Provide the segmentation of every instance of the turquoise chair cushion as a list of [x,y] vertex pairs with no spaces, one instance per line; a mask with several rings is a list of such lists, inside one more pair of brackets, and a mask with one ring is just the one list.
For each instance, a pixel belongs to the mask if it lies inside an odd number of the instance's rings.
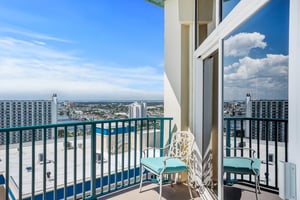
[[[145,158],[141,158],[141,164],[158,174],[162,171],[164,166],[163,161],[166,157],[149,157]],[[177,158],[171,158],[166,161],[166,168],[163,173],[174,173],[184,171],[188,170],[187,169],[187,167],[185,163],[179,159]]]
[[[253,171],[254,170],[256,174],[259,174],[260,170],[260,160],[256,158],[253,158],[249,159],[250,158],[232,157],[227,157],[223,159],[224,171],[227,172],[241,174],[253,174]],[[253,160],[253,162],[252,167],[251,169],[251,159]],[[252,171],[252,168],[254,169]]]

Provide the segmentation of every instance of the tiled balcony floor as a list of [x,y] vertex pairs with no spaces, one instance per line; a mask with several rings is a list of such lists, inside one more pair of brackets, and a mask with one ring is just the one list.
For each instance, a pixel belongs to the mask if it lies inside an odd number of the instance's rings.
[[[232,186],[224,186],[224,200],[249,200],[256,199],[255,194],[255,188],[250,187],[239,184],[235,184]],[[268,192],[262,190],[258,197],[259,199],[260,200],[280,200],[279,195],[277,194],[272,193]]]
[[[159,193],[159,189],[158,184],[146,182],[143,185],[142,191],[143,192],[139,193],[139,185],[133,186],[129,188],[98,198],[100,200],[129,200],[133,199],[140,200],[152,200],[158,199]],[[250,200],[255,199],[255,189],[253,188],[238,184],[231,186],[224,186],[224,200]],[[185,184],[176,184],[172,187],[168,184],[163,186],[162,200],[189,200],[190,198],[188,190]],[[259,200],[281,200],[277,194],[271,193],[262,190],[260,195],[259,193]],[[195,200],[205,199],[207,198],[202,198],[193,190],[193,196]]]
[[[153,200],[158,199],[159,195],[159,185],[154,183],[146,182],[143,185],[142,191],[143,192],[139,193],[139,185],[137,185],[127,189],[107,195],[103,197],[99,198],[99,200],[134,200]],[[187,186],[183,184],[174,184],[172,188],[169,184],[165,184],[164,186],[163,184],[162,195],[162,200],[186,200],[190,199],[190,198]],[[195,192],[193,190],[193,196],[195,200],[200,200],[200,199],[199,195]]]

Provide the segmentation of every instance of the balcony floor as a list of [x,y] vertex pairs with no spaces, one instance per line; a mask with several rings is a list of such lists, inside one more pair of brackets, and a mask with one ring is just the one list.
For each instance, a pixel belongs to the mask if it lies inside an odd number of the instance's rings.
[[[133,186],[129,188],[109,194],[97,199],[101,200],[105,200],[136,199],[149,200],[158,199],[159,193],[159,189],[158,184],[146,182],[143,185],[142,191],[143,192],[139,193],[139,185]],[[255,199],[255,190],[254,188],[239,184],[235,184],[232,186],[224,186],[224,200],[244,200]],[[163,186],[162,200],[189,200],[190,198],[188,190],[185,184],[175,184],[172,188],[169,183]],[[260,195],[259,193],[259,200],[280,200],[279,196],[276,194],[263,191],[262,190]],[[193,196],[195,200],[205,199],[200,197],[194,190],[193,190]]]
[[[235,184],[232,186],[224,186],[224,200],[242,200],[255,199],[255,188],[254,188],[239,184]],[[279,196],[280,195],[261,190],[261,194],[259,194],[258,198],[261,200],[280,200]]]
[[[102,199],[109,200],[132,199],[136,199],[149,200],[158,199],[159,195],[159,185],[154,183],[146,182],[143,185],[142,191],[143,192],[139,193],[139,185],[133,186],[124,190],[110,194],[107,195],[97,199],[102,200]],[[187,186],[183,184],[173,184],[173,187],[170,186],[170,184],[164,184],[162,190],[162,200],[186,200],[190,199],[190,198]],[[195,200],[200,200],[199,196],[196,192],[192,190],[193,196]]]

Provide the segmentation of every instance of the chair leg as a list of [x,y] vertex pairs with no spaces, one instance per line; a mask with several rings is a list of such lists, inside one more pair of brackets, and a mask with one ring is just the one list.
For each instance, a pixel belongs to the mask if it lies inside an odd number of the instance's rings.
[[258,175],[258,193],[261,194],[260,183],[259,185],[260,181],[260,175]]
[[140,185],[139,192],[141,192],[143,179],[143,170],[144,172],[143,167],[141,164],[140,171]]
[[193,199],[192,192],[191,191],[190,184],[189,175],[187,171],[187,184],[190,196],[191,199]]
[[161,173],[159,177],[160,181],[159,179],[160,183],[160,189],[159,200],[161,200],[162,192],[162,183],[163,177],[162,179],[162,175]]
[[256,196],[256,200],[258,200],[258,192],[259,182],[258,175],[255,175],[255,186],[256,184],[255,190]]

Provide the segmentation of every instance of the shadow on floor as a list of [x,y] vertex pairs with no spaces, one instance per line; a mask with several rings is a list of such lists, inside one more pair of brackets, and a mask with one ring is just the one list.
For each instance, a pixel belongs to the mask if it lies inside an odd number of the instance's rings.
[[[256,199],[255,193],[255,189],[256,188],[247,186],[240,184],[235,184],[232,186],[228,186],[224,185],[224,199],[227,200],[247,200]],[[262,189],[261,194],[258,194],[258,198],[261,200],[280,200],[279,196],[278,194],[265,191],[264,192]]]
[[242,196],[242,189],[230,186],[226,186],[225,184],[224,189],[224,199],[227,200],[240,200]]
[[[158,184],[150,183],[146,183],[146,181],[143,185],[142,192],[139,192],[139,185],[137,185],[115,192],[98,198],[98,200],[107,200],[134,199],[149,200],[158,199],[159,195],[159,186]],[[174,184],[172,188],[170,184],[165,184],[164,186],[163,184],[162,196],[162,200],[188,200],[191,198],[190,197],[187,186],[184,184]],[[196,192],[192,190],[193,195],[194,199],[198,199],[199,197],[200,196]]]

